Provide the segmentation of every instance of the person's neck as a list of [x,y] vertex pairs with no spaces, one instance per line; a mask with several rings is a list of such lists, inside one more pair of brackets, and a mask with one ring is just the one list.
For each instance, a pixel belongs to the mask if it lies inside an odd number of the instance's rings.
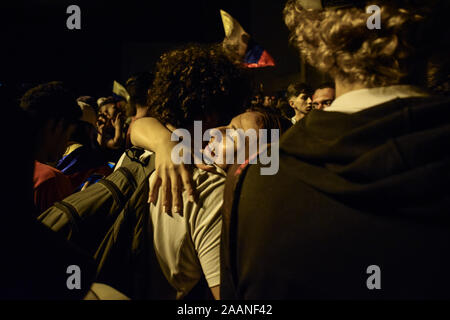
[[296,121],[300,121],[304,116],[305,118],[305,114],[297,110],[295,110],[295,119]]
[[145,106],[137,105],[136,108],[136,113],[135,118],[140,118],[145,117],[147,116],[148,108],[149,107]]
[[47,146],[43,140],[39,138],[35,140],[37,141],[36,146],[38,146],[40,147],[36,147],[34,151],[34,159],[39,162],[42,163],[46,163],[48,160],[48,151],[46,147]]
[[361,83],[351,83],[344,81],[340,79],[335,79],[335,96],[336,98],[342,95],[351,91],[362,89],[369,88],[368,86]]

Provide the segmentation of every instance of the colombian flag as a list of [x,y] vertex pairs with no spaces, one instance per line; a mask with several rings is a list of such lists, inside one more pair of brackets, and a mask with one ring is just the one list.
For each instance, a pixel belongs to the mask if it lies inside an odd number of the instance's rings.
[[234,19],[231,15],[224,11],[220,10],[222,20],[225,32],[225,38],[223,42],[223,46],[227,50],[248,68],[258,68],[262,67],[275,66],[274,60],[265,49],[253,41],[249,34],[244,30],[237,20]]

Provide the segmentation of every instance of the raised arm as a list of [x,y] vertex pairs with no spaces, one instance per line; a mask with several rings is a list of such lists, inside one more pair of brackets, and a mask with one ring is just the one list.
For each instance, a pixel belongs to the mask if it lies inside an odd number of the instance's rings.
[[97,131],[98,129],[97,140],[98,144],[102,147],[105,147],[109,149],[119,149],[123,147],[124,141],[122,134],[123,119],[120,112],[110,123],[114,129],[114,137],[109,139],[105,136],[104,132],[109,120],[106,119],[102,116],[98,118],[97,125]]
[[158,197],[159,188],[162,187],[163,193],[162,197],[164,210],[169,214],[173,212],[182,215],[183,201],[182,194],[183,190],[187,191],[190,201],[194,201],[194,193],[191,168],[183,163],[178,165],[172,162],[171,154],[173,147],[179,143],[175,141],[171,141],[171,131],[155,118],[145,117],[137,120],[131,125],[130,132],[130,139],[133,145],[155,152],[156,156],[155,163],[155,169],[156,179],[151,180],[150,186],[149,199],[148,201],[155,204]]
[[116,116],[116,117],[112,122],[115,132],[114,138],[111,139],[107,141],[106,146],[110,149],[119,149],[123,147],[124,143],[124,139],[122,129],[123,131],[123,123],[122,114],[119,112]]
[[171,131],[168,129],[156,119],[151,117],[146,117],[135,120],[135,122],[131,124],[130,131],[130,135],[131,143],[136,146],[140,147],[147,150],[156,152],[162,150],[163,152],[165,148],[176,145],[176,142],[171,142]]

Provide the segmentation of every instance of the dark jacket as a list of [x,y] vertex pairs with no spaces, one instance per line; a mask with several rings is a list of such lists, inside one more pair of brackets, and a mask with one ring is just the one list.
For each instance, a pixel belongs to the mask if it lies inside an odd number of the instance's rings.
[[[95,279],[95,264],[93,258],[37,220],[25,218],[14,219],[15,224],[7,224],[9,232],[0,234],[2,254],[2,262],[0,268],[0,299],[5,300],[80,300],[84,298]],[[73,283],[77,272],[80,276],[80,288],[69,288],[67,283]],[[69,266],[79,266],[79,271],[70,270]],[[26,212],[17,211],[16,214],[25,216]]]
[[[225,198],[224,232],[223,239],[222,297],[245,299],[285,299],[308,298],[332,299],[375,298],[450,298],[450,223],[450,100],[441,97],[398,99],[352,114],[315,110],[285,133],[280,142],[280,166],[277,175],[266,176],[260,175],[260,165],[250,165],[237,181],[228,182]],[[377,265],[381,271],[381,290],[369,290],[366,283],[371,274],[367,274],[367,267]]]

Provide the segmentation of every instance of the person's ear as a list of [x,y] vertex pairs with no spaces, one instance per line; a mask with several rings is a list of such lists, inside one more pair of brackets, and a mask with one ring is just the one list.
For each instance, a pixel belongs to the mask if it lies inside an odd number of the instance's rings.
[[291,99],[289,99],[289,105],[292,107],[294,107],[294,101]]

